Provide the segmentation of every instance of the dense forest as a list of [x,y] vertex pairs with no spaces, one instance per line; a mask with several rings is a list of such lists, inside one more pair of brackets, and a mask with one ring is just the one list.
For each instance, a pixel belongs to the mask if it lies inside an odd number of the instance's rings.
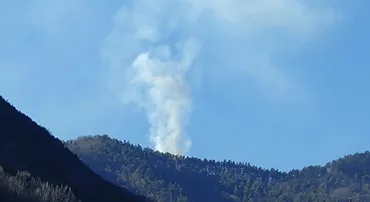
[[[105,180],[90,169],[58,139],[51,135],[45,128],[40,126],[22,113],[0,96],[0,164],[2,168],[0,173],[1,177],[0,197],[18,197],[18,199],[30,197],[24,201],[30,201],[34,200],[38,197],[48,201],[72,201],[76,198],[82,201],[108,201],[128,201],[136,202],[149,201],[145,197],[137,195],[127,190]],[[64,200],[57,199],[49,200],[49,197],[60,197],[64,190],[67,198]],[[0,201],[14,201],[1,198]]]
[[351,197],[353,201],[370,201],[370,152],[358,153],[341,158],[328,163],[324,166],[309,166],[299,170],[293,170],[289,172],[282,172],[275,169],[265,169],[245,163],[237,163],[229,160],[219,161],[181,156],[177,156],[167,153],[162,153],[127,142],[111,138],[106,135],[87,136],[64,142],[51,135],[45,128],[40,126],[10,104],[0,95],[0,201],[104,201],[108,202],[121,201],[137,202],[146,201],[171,202],[254,202],[285,201],[290,202],[307,201],[347,201]]
[[178,202],[182,201],[203,202],[257,202],[280,201],[293,202],[316,201],[321,202],[328,201],[348,201],[349,196],[354,201],[370,201],[370,152],[360,153],[349,155],[321,166],[308,166],[301,170],[293,170],[289,172],[283,172],[273,169],[265,169],[245,163],[236,163],[232,161],[218,161],[180,156],[175,156],[168,153],[162,153],[127,142],[123,142],[105,135],[88,136],[65,142],[69,149],[79,156],[90,168],[111,182],[123,187],[130,187],[132,191],[148,196],[158,201],[169,202],[173,201]]
[[25,171],[19,172],[14,176],[4,172],[4,168],[0,167],[0,197],[1,201],[8,202],[21,202],[25,201],[30,202],[80,202],[68,186],[56,186],[47,182],[44,182],[39,179],[32,177],[30,173]]

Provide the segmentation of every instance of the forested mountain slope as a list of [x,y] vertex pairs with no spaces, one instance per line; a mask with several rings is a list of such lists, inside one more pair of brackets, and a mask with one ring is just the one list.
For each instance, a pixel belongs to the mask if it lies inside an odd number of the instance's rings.
[[39,179],[32,177],[29,172],[23,171],[19,172],[15,175],[9,175],[7,172],[6,174],[1,166],[0,169],[0,201],[5,202],[80,202],[68,186],[56,186],[47,182],[44,182]]
[[81,137],[72,141],[65,142],[69,149],[78,155],[92,169],[108,180],[122,186],[129,186],[140,193],[164,202],[177,201],[207,202],[260,201],[302,201],[348,201],[349,196],[354,201],[370,201],[370,152],[353,154],[329,163],[324,166],[309,166],[301,170],[293,170],[289,172],[283,172],[273,169],[264,169],[245,163],[237,163],[230,161],[219,162],[211,160],[193,158],[160,153],[140,146],[110,138],[106,135]]
[[133,191],[160,201],[168,202],[173,201],[179,202],[184,201],[205,202],[262,201],[348,201],[349,196],[355,201],[370,201],[370,152],[358,153],[346,156],[322,166],[310,166],[300,170],[293,170],[289,172],[283,172],[273,169],[264,169],[245,163],[236,163],[230,160],[220,162],[212,160],[193,158],[160,153],[140,146],[110,138],[106,135],[82,137],[75,140],[62,143],[45,129],[17,110],[0,96],[0,165],[4,168],[0,170],[0,201],[7,199],[13,201],[75,201],[79,199],[83,201],[148,201],[143,197],[133,194],[123,187],[128,187]]
[[76,197],[84,202],[99,201],[104,201],[108,202],[115,201],[120,201],[135,202],[144,201],[144,197],[138,196],[105,180],[91,170],[59,140],[51,135],[45,128],[40,126],[18,110],[0,96],[0,166],[2,166],[5,172],[9,172],[9,176],[14,175],[19,171],[28,171],[34,178],[38,178],[45,183],[50,183],[56,186],[62,185],[71,187],[72,191]]

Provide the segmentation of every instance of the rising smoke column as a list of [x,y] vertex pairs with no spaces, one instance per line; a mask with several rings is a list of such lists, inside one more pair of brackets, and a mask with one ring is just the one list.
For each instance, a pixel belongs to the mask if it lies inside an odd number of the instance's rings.
[[116,15],[115,24],[115,29],[108,38],[105,45],[104,55],[110,63],[112,75],[111,88],[115,93],[119,95],[123,102],[134,103],[145,110],[148,121],[150,125],[149,138],[156,150],[181,155],[186,154],[189,150],[191,146],[191,142],[186,133],[186,127],[192,108],[192,100],[189,86],[185,78],[188,71],[192,66],[195,59],[200,48],[200,45],[196,39],[189,35],[188,37],[182,37],[170,44],[160,43],[170,36],[174,28],[178,25],[179,21],[175,16],[170,19],[165,19],[160,14],[167,14],[163,11],[164,7],[159,7],[148,2],[137,1],[134,7],[130,12],[124,8]]
[[186,73],[191,66],[198,48],[197,42],[193,39],[189,39],[180,49],[181,57],[180,61],[171,60],[171,50],[167,47],[161,47],[160,51],[164,52],[160,58],[156,54],[147,52],[141,54],[136,57],[131,66],[133,78],[130,83],[130,87],[142,98],[138,102],[146,111],[149,122],[151,126],[150,131],[150,139],[155,145],[155,149],[162,152],[169,152],[175,154],[183,154],[190,150],[191,142],[187,137],[185,132],[185,128],[191,109],[191,97],[188,85],[185,80]]
[[186,81],[187,73],[193,66],[201,44],[204,55],[212,55],[209,60],[202,58],[202,65],[216,75],[218,80],[226,84],[235,76],[246,75],[253,79],[261,89],[273,97],[286,101],[292,100],[298,102],[309,100],[311,96],[306,96],[305,89],[288,68],[275,64],[290,46],[290,51],[298,50],[300,46],[312,39],[321,30],[334,22],[336,18],[335,12],[315,1],[289,0],[133,0],[125,3],[115,16],[113,30],[106,39],[103,53],[109,63],[110,75],[110,88],[124,102],[134,103],[145,110],[150,124],[150,139],[154,144],[156,150],[178,154],[184,154],[189,150],[191,143],[186,134],[185,129],[192,107],[192,100],[189,86]]

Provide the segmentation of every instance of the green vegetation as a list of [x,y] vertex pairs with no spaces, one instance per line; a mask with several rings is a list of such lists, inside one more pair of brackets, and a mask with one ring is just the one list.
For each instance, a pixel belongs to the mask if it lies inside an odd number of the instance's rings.
[[79,201],[68,186],[56,186],[51,184],[47,182],[43,182],[39,179],[33,178],[30,173],[25,171],[19,172],[14,176],[5,173],[4,169],[0,165],[0,193],[1,201],[6,201],[19,202],[24,201],[57,202],[77,202]]
[[96,201],[113,202],[138,202],[151,201],[147,198],[160,202],[251,202],[315,202],[348,201],[349,196],[355,201],[370,201],[370,152],[358,153],[344,157],[321,166],[309,166],[301,170],[293,170],[289,172],[283,172],[273,169],[265,169],[245,163],[238,163],[231,161],[218,161],[165,154],[124,141],[117,140],[104,135],[81,137],[75,140],[63,142],[52,136],[49,132],[16,109],[0,96],[0,166],[0,201],[73,201],[92,202]]
[[65,142],[69,149],[79,156],[90,168],[108,180],[121,186],[130,187],[136,192],[164,202],[183,201],[201,202],[205,201],[216,202],[247,202],[290,201],[294,202],[315,201],[348,201],[349,196],[354,201],[370,201],[370,152],[349,155],[329,163],[324,166],[310,166],[300,170],[293,170],[289,172],[283,172],[273,169],[264,169],[245,163],[237,163],[230,161],[219,162],[212,160],[193,158],[160,153],[155,151],[111,138],[106,135],[81,137],[73,141]]
[[[125,189],[111,183],[107,181],[92,171],[74,154],[59,140],[51,135],[45,128],[40,126],[25,115],[19,111],[0,96],[0,165],[3,166],[4,170],[11,175],[16,175],[16,178],[11,178],[7,177],[6,179],[15,179],[27,176],[25,173],[17,175],[17,171],[26,171],[35,178],[39,179],[44,182],[39,185],[46,191],[39,196],[50,194],[51,198],[59,195],[53,191],[64,191],[64,186],[69,186],[77,198],[84,202],[92,202],[96,201],[101,202],[119,202],[123,201],[136,202],[148,201],[145,197],[134,194]],[[29,187],[23,188],[23,184],[19,187],[8,193],[18,193],[22,187],[25,197],[35,188]],[[57,186],[53,188],[44,187],[52,184]],[[5,187],[13,187],[13,184],[4,184]],[[14,182],[7,180],[8,183]],[[0,197],[0,201],[3,201]]]

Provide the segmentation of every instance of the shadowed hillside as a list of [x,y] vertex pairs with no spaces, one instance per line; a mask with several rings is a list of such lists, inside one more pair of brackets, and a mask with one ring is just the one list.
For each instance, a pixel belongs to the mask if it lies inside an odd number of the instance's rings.
[[119,185],[128,185],[140,193],[164,202],[177,201],[208,202],[259,202],[292,201],[296,202],[313,201],[321,202],[338,201],[347,201],[350,196],[354,201],[370,201],[370,152],[349,155],[329,163],[324,166],[309,166],[301,170],[293,170],[289,172],[283,172],[273,169],[264,169],[253,166],[248,163],[236,163],[229,160],[220,162],[212,160],[184,157],[161,153],[126,142],[122,142],[105,135],[82,137],[75,140],[64,143],[88,165],[106,179]]
[[19,172],[15,175],[9,175],[7,172],[6,174],[1,166],[0,169],[0,201],[5,202],[51,202],[55,201],[62,202],[80,202],[68,186],[56,186],[47,182],[44,182],[39,179],[34,178],[27,172],[23,171]]
[[308,201],[348,201],[349,196],[355,201],[370,201],[370,152],[358,153],[346,156],[322,166],[309,166],[301,170],[293,170],[289,172],[283,172],[273,169],[265,169],[253,166],[248,163],[236,163],[232,161],[218,161],[171,155],[158,152],[129,143],[110,138],[106,135],[82,137],[75,140],[62,143],[45,129],[17,110],[0,96],[0,164],[3,168],[0,172],[0,201],[6,201],[4,197],[9,201],[78,201],[128,201],[146,201],[144,197],[132,193],[123,187],[127,187],[139,194],[164,202],[252,202],[285,201],[289,202]]
[[144,197],[135,195],[125,189],[121,188],[106,181],[92,171],[80,161],[78,157],[65,147],[61,141],[51,135],[45,128],[40,126],[25,115],[20,112],[0,96],[0,165],[3,166],[4,170],[14,176],[19,171],[27,171],[34,177],[57,186],[64,185],[71,187],[72,191],[77,197],[83,201],[104,201],[108,202],[113,201],[120,201],[135,202],[144,201]]

